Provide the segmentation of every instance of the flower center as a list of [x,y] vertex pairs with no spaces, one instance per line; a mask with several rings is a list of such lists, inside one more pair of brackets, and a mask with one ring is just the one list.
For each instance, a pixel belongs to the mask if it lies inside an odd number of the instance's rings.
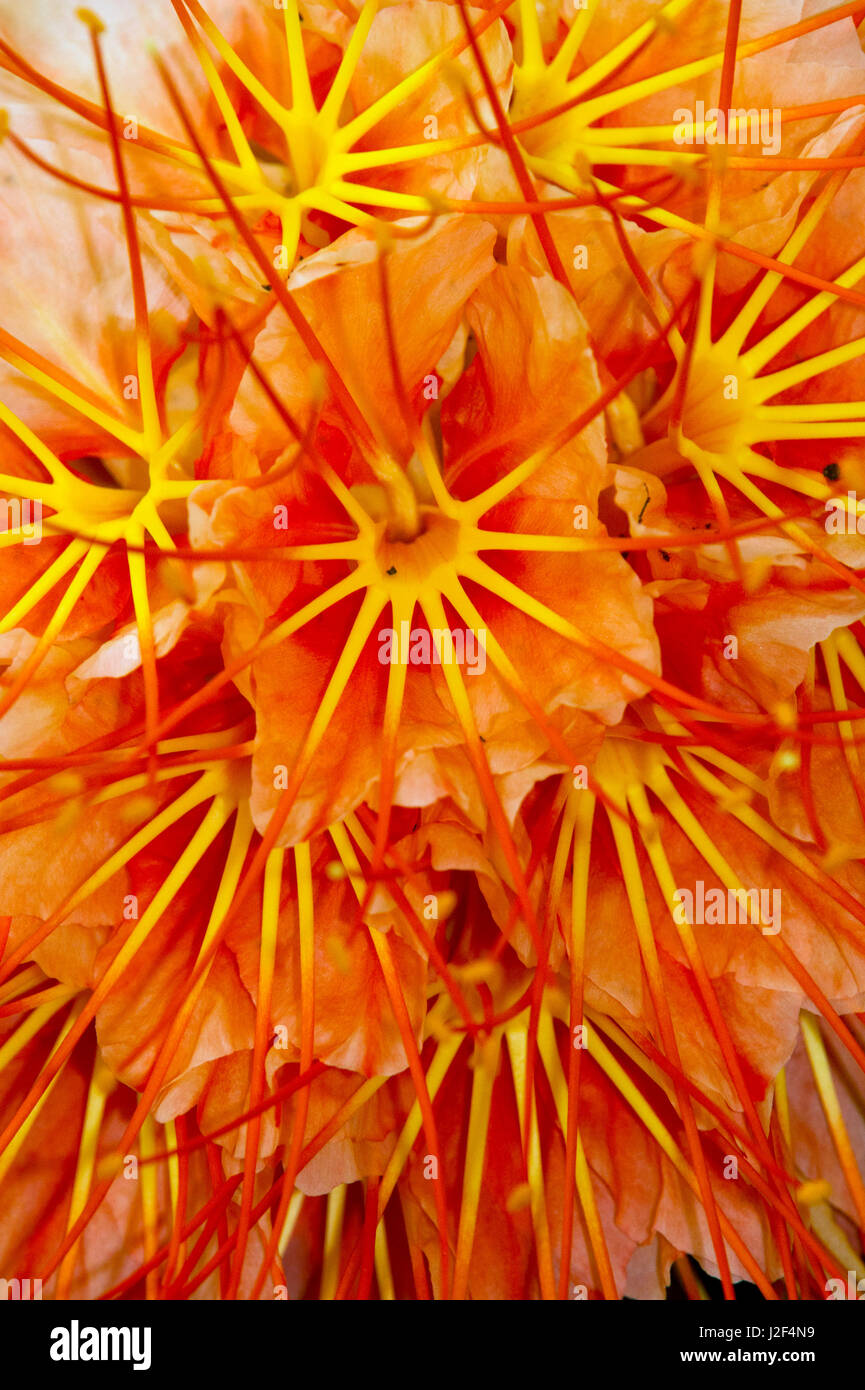
[[435,507],[421,506],[419,510],[420,530],[411,540],[393,539],[386,530],[381,536],[375,549],[375,558],[383,579],[391,586],[404,586],[414,592],[424,588],[433,588],[439,592],[454,572],[454,562],[460,550],[460,524],[455,518],[447,516]]
[[681,436],[705,452],[733,458],[747,442],[748,422],[752,407],[759,403],[755,400],[750,378],[743,375],[741,358],[719,351],[714,346],[710,350],[696,355],[691,365],[681,419]]
[[316,112],[291,111],[284,114],[281,124],[289,153],[287,161],[279,166],[285,182],[279,190],[283,195],[291,197],[325,183],[324,174],[330,155],[329,139]]
[[[553,117],[533,120],[569,101],[570,94],[565,83],[557,80],[546,67],[537,72],[518,71],[515,75],[514,92],[509,114],[521,144],[528,154],[537,158],[567,165],[579,164],[578,156],[585,138],[586,126],[577,105]],[[519,129],[521,122],[532,122],[523,129]]]

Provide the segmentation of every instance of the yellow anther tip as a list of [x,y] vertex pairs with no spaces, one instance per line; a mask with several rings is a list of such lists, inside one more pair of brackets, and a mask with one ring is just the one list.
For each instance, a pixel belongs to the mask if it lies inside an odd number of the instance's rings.
[[788,702],[780,702],[773,709],[772,714],[777,726],[782,729],[796,729],[798,722],[798,714],[795,706]]
[[104,32],[105,26],[104,22],[92,11],[85,7],[80,7],[76,12],[76,17],[82,21],[95,35]]
[[156,813],[158,803],[154,796],[144,791],[131,796],[120,805],[117,812],[119,818],[127,824],[133,825],[147,819]]
[[484,983],[489,984],[498,983],[502,976],[502,966],[496,961],[480,959],[475,961],[471,961],[460,967],[452,967],[453,972],[457,975],[461,982],[468,984]]
[[456,893],[450,890],[446,890],[437,895],[437,902],[439,921],[445,921],[452,915],[456,908],[457,904],[457,897]]
[[820,1202],[830,1200],[832,1188],[826,1180],[812,1180],[801,1184],[797,1190],[796,1197],[799,1203],[806,1206],[812,1206]]
[[508,1195],[505,1205],[508,1213],[514,1213],[524,1209],[530,1204],[531,1198],[531,1189],[528,1181],[515,1186]]
[[98,1180],[102,1180],[115,1177],[123,1170],[124,1162],[122,1156],[115,1154],[109,1154],[100,1159],[96,1166],[96,1176]]
[[57,772],[50,780],[50,788],[58,794],[65,797],[71,797],[80,794],[84,788],[84,780],[80,774],[72,770]]

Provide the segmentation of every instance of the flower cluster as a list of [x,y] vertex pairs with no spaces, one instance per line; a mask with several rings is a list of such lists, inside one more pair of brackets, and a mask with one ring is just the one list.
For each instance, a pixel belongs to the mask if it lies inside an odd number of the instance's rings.
[[825,1299],[865,1274],[865,778],[858,748],[865,707],[865,278],[865,67],[859,5],[651,0],[110,0],[98,15],[67,0],[0,0],[0,663],[0,1280],[40,1279],[50,1298],[650,1299],[755,1285],[766,1299]]

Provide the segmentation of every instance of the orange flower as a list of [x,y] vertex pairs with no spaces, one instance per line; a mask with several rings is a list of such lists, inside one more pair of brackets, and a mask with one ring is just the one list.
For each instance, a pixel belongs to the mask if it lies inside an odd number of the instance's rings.
[[[0,1276],[43,1279],[50,1298],[661,1298],[671,1286],[699,1297],[699,1265],[730,1300],[745,1279],[765,1298],[819,1299],[862,1260],[865,959],[865,803],[858,735],[865,684],[865,559],[858,522],[863,460],[860,45],[849,9],[630,3],[608,15],[594,4],[318,3],[200,0],[117,8],[109,20],[37,3],[0,15],[6,289],[0,293],[0,664]],[[723,139],[706,105],[746,112]]]

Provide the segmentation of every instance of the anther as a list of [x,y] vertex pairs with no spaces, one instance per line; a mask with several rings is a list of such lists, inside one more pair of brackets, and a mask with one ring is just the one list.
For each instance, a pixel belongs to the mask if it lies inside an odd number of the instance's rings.
[[81,7],[76,12],[76,17],[82,21],[94,34],[99,34],[105,31],[105,24],[94,12],[85,7]]

